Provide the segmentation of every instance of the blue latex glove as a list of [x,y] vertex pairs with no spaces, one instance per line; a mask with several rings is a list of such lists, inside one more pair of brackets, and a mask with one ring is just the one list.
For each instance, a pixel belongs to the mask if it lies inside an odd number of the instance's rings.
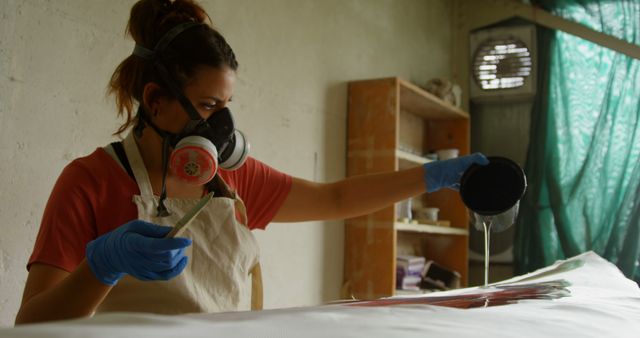
[[482,153],[475,153],[470,155],[439,161],[435,161],[424,164],[424,180],[427,190],[429,193],[437,191],[443,188],[449,188],[455,190],[459,190],[460,184],[460,179],[469,166],[475,163],[482,165],[488,165],[489,161]]
[[171,227],[161,226],[139,220],[133,220],[99,237],[87,244],[86,251],[87,262],[96,277],[103,283],[109,285],[115,285],[126,273],[140,280],[168,280],[180,274],[186,266],[188,258],[183,251],[193,242],[186,238],[163,238],[171,231]]

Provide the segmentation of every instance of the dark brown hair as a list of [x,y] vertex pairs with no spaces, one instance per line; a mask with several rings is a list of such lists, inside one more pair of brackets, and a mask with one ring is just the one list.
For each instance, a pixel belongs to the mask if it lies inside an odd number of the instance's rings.
[[[211,20],[203,8],[192,0],[140,0],[132,7],[126,31],[134,39],[136,43],[152,51],[158,41],[172,28],[182,23],[191,21],[204,24],[199,26],[185,30],[168,45],[162,55],[163,64],[179,87],[183,88],[194,75],[199,66],[205,65],[219,68],[226,66],[236,71],[238,67],[234,52],[221,34],[210,26]],[[162,86],[163,83],[155,71],[151,61],[131,54],[119,64],[111,77],[108,88],[108,93],[115,96],[119,116],[125,116],[126,120],[119,128],[114,135],[120,134],[136,122],[133,112],[135,103],[141,104],[144,86],[150,82],[156,82]],[[167,89],[162,95],[171,96]]]

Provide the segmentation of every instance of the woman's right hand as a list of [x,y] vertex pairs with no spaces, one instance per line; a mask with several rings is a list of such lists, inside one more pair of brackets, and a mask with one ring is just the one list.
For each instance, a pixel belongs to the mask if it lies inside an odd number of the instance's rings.
[[106,233],[87,244],[86,251],[86,257],[90,268],[99,281],[107,285],[115,285],[126,273],[140,280],[169,280],[180,274],[186,266],[188,258],[185,254],[185,248],[192,244],[192,240],[185,238],[164,238],[173,228],[158,225],[139,220],[134,220],[123,225],[110,232]]
[[444,160],[429,162],[423,165],[424,169],[424,182],[427,192],[431,193],[439,190],[443,188],[449,188],[455,190],[459,190],[460,186],[460,180],[466,170],[473,164],[485,165],[489,164],[489,161],[483,153],[475,153],[470,155]]

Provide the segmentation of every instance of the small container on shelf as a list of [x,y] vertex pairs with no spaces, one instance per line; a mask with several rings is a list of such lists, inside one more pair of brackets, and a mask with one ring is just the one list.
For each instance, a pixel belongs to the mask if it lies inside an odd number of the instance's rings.
[[457,158],[459,154],[459,150],[454,148],[450,149],[442,149],[437,151],[437,155],[439,160],[445,160],[455,158]]
[[404,223],[409,223],[412,218],[412,201],[411,199],[407,199],[401,201],[397,203],[396,208],[396,219]]
[[435,222],[438,221],[438,216],[439,208],[431,207],[423,207],[425,208],[420,208],[415,210],[415,215],[418,220],[423,220],[431,222]]

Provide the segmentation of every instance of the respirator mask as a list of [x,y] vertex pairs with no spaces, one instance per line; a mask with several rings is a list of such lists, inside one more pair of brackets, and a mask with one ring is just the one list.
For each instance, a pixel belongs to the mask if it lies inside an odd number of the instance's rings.
[[156,214],[161,217],[170,215],[164,204],[166,197],[166,177],[168,169],[181,180],[190,185],[205,185],[213,179],[220,168],[227,170],[234,170],[240,168],[244,163],[248,155],[250,146],[243,133],[235,129],[234,121],[230,109],[224,108],[215,112],[208,119],[203,119],[189,100],[171,77],[164,64],[162,58],[164,50],[174,38],[187,29],[203,25],[195,22],[189,22],[178,25],[167,32],[160,40],[153,51],[136,44],[133,54],[152,61],[155,70],[168,90],[179,102],[189,116],[189,120],[184,128],[178,133],[173,133],[160,129],[152,121],[141,105],[138,109],[138,123],[135,129],[136,134],[139,138],[146,124],[150,126],[163,138],[163,169],[162,190]]

